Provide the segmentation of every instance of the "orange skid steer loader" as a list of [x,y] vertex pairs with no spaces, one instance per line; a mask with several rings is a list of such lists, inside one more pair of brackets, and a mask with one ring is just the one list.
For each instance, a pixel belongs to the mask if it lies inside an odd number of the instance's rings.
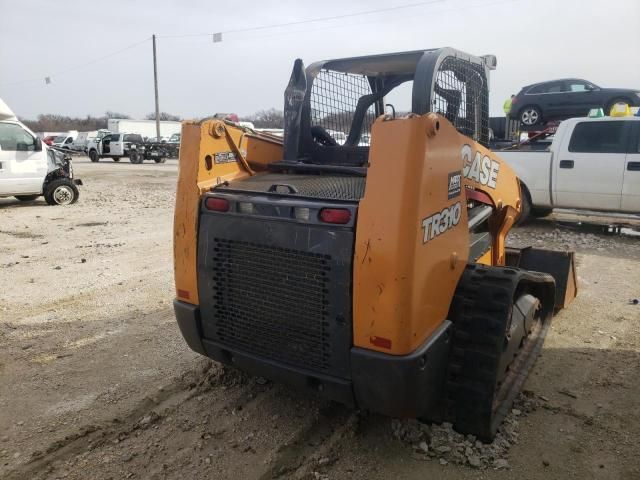
[[[495,67],[495,56],[476,57],[448,48],[320,61],[306,68],[297,59],[285,93],[284,140],[217,119],[183,123],[175,220],[175,312],[183,337],[194,351],[254,374],[302,388],[311,388],[336,401],[392,416],[452,422],[457,430],[491,441],[539,353],[554,311],[566,305],[577,294],[572,253],[506,249],[505,238],[520,213],[522,196],[519,181],[509,166],[488,149],[488,72]],[[411,87],[411,114],[385,116],[385,96],[406,83]]]

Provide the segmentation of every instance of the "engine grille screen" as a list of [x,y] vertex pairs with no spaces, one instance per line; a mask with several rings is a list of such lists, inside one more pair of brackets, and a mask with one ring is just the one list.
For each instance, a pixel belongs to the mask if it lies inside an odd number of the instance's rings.
[[332,352],[329,331],[328,275],[330,270],[331,256],[283,248],[261,245],[249,242],[215,238],[213,252],[213,312],[218,340],[239,350],[258,355],[292,365],[322,371],[328,370]]
[[288,194],[314,198],[346,200],[359,200],[364,196],[365,177],[347,176],[307,175],[292,174],[264,173],[220,185],[215,188],[216,191],[242,191],[264,193],[278,191],[275,187],[282,184],[291,186],[295,189],[293,193],[286,189]]

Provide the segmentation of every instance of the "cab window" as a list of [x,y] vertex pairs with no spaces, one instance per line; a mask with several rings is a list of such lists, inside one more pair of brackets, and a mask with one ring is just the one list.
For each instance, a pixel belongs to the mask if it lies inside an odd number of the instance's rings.
[[0,146],[3,151],[35,151],[35,141],[34,137],[17,124],[5,123],[0,123]]
[[120,139],[120,134],[111,134],[111,136],[110,140],[113,141],[119,141]]
[[526,94],[536,94],[555,93],[559,93],[563,91],[564,84],[561,80],[556,82],[552,82],[540,84],[533,87],[528,90]]
[[569,81],[569,91],[574,92],[584,92],[592,90],[593,88],[591,85],[581,81]]
[[529,94],[536,94],[545,93],[546,85],[544,84],[540,84],[542,85],[538,85],[531,88],[525,93]]
[[555,82],[548,84],[548,85],[546,89],[546,93],[560,93],[564,91],[566,91],[566,89],[563,82]]
[[621,121],[604,121],[600,122],[586,122],[578,123],[575,127],[569,145],[569,151],[579,153],[625,153],[626,149],[625,132],[625,122]]
[[128,142],[135,142],[142,143],[142,137],[138,134],[125,134],[123,140],[123,141]]

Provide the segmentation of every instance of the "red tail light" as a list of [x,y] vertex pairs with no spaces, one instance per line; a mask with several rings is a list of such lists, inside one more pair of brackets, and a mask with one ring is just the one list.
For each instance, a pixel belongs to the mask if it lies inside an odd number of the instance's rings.
[[341,209],[325,208],[321,210],[319,215],[321,220],[326,223],[339,224],[346,224],[350,222],[351,216],[351,212],[347,209]]
[[205,207],[209,210],[220,212],[227,212],[230,207],[228,200],[221,198],[212,197],[208,197],[205,201]]

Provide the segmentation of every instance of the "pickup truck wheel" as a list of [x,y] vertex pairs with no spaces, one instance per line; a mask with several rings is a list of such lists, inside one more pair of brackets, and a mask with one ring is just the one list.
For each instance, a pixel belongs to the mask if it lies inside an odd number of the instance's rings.
[[71,179],[65,178],[59,178],[45,186],[44,195],[46,202],[50,205],[69,205],[74,203],[78,200],[79,192],[76,186]]
[[92,163],[93,162],[97,162],[99,161],[99,157],[96,150],[90,150],[89,153],[89,157]]
[[542,218],[546,217],[551,214],[553,210],[551,209],[540,209],[532,208],[530,211],[530,216],[536,218]]
[[528,221],[532,209],[531,204],[530,195],[528,191],[524,185],[522,185],[522,198],[521,211],[519,217],[516,219],[515,224],[516,226],[520,226],[524,224]]
[[136,151],[131,151],[129,154],[130,163],[135,164],[139,164],[143,162],[143,157]]
[[164,158],[156,158],[155,160],[154,158],[155,163],[165,163],[166,161],[166,159]]
[[537,107],[532,105],[523,108],[520,113],[520,119],[521,123],[528,126],[532,126],[540,123],[542,119],[542,115],[540,109]]
[[15,198],[19,200],[24,202],[36,200],[40,195],[16,195]]

